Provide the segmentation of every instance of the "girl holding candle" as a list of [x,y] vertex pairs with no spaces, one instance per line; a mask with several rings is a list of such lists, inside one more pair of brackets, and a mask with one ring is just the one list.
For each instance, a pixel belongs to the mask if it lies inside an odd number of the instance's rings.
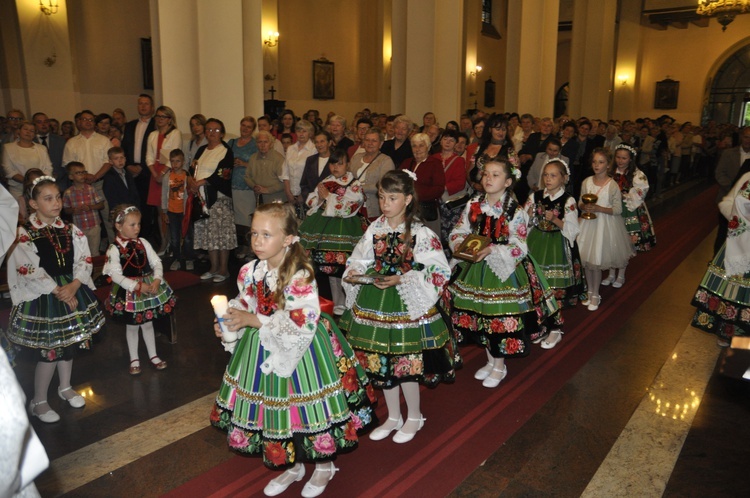
[[[258,258],[242,267],[238,277],[239,294],[222,317],[225,330],[242,334],[233,350],[211,417],[212,424],[228,433],[228,445],[243,454],[262,455],[265,466],[287,470],[269,482],[263,492],[268,496],[275,496],[286,490],[291,484],[304,478],[304,462],[315,463],[315,471],[302,492],[302,496],[311,497],[321,494],[338,469],[333,462],[339,454],[354,450],[358,444],[358,435],[376,423],[371,405],[374,396],[363,386],[367,379],[344,338],[329,318],[320,314],[320,307],[313,269],[299,241],[297,222],[294,210],[289,204],[272,203],[259,206],[253,218],[251,230],[251,248]],[[216,336],[223,337],[218,323],[215,328]]]

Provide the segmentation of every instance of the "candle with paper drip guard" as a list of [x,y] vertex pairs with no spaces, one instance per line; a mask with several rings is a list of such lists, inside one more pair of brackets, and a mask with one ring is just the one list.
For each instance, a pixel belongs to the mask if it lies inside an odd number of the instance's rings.
[[228,308],[228,300],[226,295],[216,295],[211,298],[211,303],[215,313],[218,322],[222,332],[222,340],[226,343],[231,343],[237,341],[238,337],[238,333],[227,330],[226,326],[225,326],[223,317],[226,313]]

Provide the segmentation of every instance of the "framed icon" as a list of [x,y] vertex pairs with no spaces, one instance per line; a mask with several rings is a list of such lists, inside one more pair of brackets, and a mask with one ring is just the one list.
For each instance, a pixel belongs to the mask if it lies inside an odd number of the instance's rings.
[[491,79],[486,80],[484,86],[484,107],[489,108],[495,107],[496,83]]
[[464,240],[454,253],[452,257],[472,262],[476,262],[478,253],[484,248],[489,246],[491,241],[488,237],[474,234],[469,234]]
[[317,60],[313,60],[312,64],[313,98],[323,100],[331,100],[335,98],[335,82],[334,63],[323,58]]
[[667,79],[656,82],[655,98],[654,105],[654,109],[676,109],[678,104],[679,86],[679,82],[671,79]]

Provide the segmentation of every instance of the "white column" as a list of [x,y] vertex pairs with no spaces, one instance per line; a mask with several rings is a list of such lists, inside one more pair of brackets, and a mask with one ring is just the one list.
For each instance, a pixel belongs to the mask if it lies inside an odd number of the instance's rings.
[[403,0],[393,0],[392,4],[391,45],[391,114],[404,113],[406,110],[407,40],[407,1]]
[[463,3],[450,0],[406,0],[406,62],[407,68],[405,90],[405,113],[419,123],[423,114],[433,110],[442,124],[451,119],[456,119],[460,114],[461,94],[463,41],[462,37]]
[[442,127],[449,120],[458,121],[461,111],[461,99],[462,85],[465,75],[463,68],[463,25],[464,3],[452,0],[437,0],[435,12],[435,42],[433,54],[434,61],[433,80],[435,82],[433,104],[431,109],[436,115]]
[[623,0],[620,10],[619,25],[617,36],[617,50],[615,66],[611,117],[615,117],[619,119],[635,119],[637,94],[635,90],[638,86],[639,76],[637,69],[641,67],[641,37],[640,12],[641,0]]
[[614,40],[617,0],[576,0],[574,6],[570,75],[569,112],[571,116],[586,116],[590,118],[605,118],[609,116],[610,93],[612,89],[612,72],[614,56]]
[[158,36],[152,37],[154,60],[156,98],[174,110],[178,118],[178,127],[185,133],[189,133],[189,117],[197,112],[224,121],[228,133],[238,134],[240,120],[245,114],[245,79],[243,57],[243,0],[227,0],[209,3],[198,0],[151,0],[152,24],[158,24]]
[[505,109],[521,113],[526,112],[542,117],[551,117],[553,113],[555,89],[555,72],[557,52],[557,39],[559,16],[559,0],[525,0],[523,1],[510,1],[508,5],[508,31],[505,97]]
[[254,0],[243,0],[242,6],[243,16],[243,42],[244,64],[243,68],[244,76],[244,95],[245,101],[244,114],[256,117],[263,115],[264,105],[263,65],[262,20],[262,13],[261,2]]
[[189,118],[194,114],[203,112],[200,94],[200,76],[201,68],[199,54],[198,13],[196,0],[151,0],[152,40],[155,95],[157,103],[162,103],[172,108],[177,116],[177,125],[184,135],[190,133]]

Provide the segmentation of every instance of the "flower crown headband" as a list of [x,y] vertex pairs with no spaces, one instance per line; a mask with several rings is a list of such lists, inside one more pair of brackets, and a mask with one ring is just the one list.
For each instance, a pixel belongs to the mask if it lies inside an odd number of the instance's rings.
[[118,214],[115,219],[115,223],[122,223],[122,222],[127,215],[132,212],[140,212],[138,208],[135,206],[129,206],[123,210],[119,213]]
[[29,193],[30,196],[33,196],[33,192],[35,188],[40,182],[45,181],[50,181],[54,183],[56,183],[56,179],[53,177],[46,175],[38,177],[32,181],[31,187]]
[[554,162],[558,162],[564,164],[566,174],[569,178],[570,174],[570,170],[567,162],[560,158],[550,158],[552,159],[547,159],[543,165],[543,171],[546,166],[546,165]]
[[629,151],[631,155],[631,157],[635,157],[637,153],[635,148],[626,144],[620,144],[615,147],[615,152],[620,149],[624,149]]

